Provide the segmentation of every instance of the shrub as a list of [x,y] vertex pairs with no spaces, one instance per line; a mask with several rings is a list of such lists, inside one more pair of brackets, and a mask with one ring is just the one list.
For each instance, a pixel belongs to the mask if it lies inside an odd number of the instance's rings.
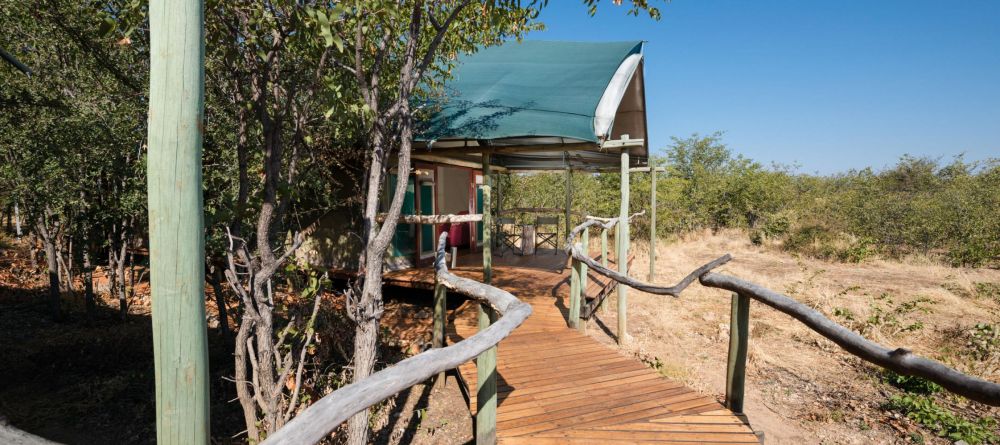
[[843,262],[860,263],[867,259],[875,254],[875,249],[873,239],[862,237],[852,242],[849,246],[844,249],[839,251],[837,255],[839,260]]
[[983,323],[978,323],[968,333],[967,345],[971,356],[978,361],[984,361],[992,357],[1000,355],[1000,327],[991,324]]
[[883,371],[883,381],[908,393],[917,394],[928,395],[937,393],[943,390],[941,386],[931,381],[921,377],[901,375],[891,370],[887,369]]
[[974,285],[975,294],[977,298],[983,298],[992,299],[1000,302],[1000,284],[989,282],[976,282]]
[[989,418],[981,418],[971,421],[960,416],[948,409],[937,404],[931,397],[918,395],[891,396],[889,402],[885,404],[884,408],[902,413],[911,420],[929,429],[939,436],[954,441],[963,440],[972,445],[988,443],[997,443],[1000,439],[993,431],[996,426],[996,420]]

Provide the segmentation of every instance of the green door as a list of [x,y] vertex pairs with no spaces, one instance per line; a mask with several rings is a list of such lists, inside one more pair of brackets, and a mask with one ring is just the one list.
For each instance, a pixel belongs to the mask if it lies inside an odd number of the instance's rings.
[[[396,257],[408,257],[414,254],[416,246],[416,224],[405,224],[401,223],[397,225],[390,249],[391,256]],[[409,178],[404,200],[401,211],[401,215],[410,215],[414,214],[415,206],[415,191],[413,178]],[[389,174],[388,198],[390,198],[396,186],[397,180],[397,174]],[[389,205],[388,204],[388,199],[383,200]]]
[[[483,190],[482,185],[477,185],[476,190],[476,214],[483,214]],[[481,221],[476,223],[477,237],[477,243],[481,243],[483,239],[483,224]]]
[[[434,215],[434,184],[430,182],[422,182],[419,187],[420,195],[420,215]],[[423,257],[427,254],[433,254],[436,242],[433,224],[421,224],[421,246],[420,251]]]

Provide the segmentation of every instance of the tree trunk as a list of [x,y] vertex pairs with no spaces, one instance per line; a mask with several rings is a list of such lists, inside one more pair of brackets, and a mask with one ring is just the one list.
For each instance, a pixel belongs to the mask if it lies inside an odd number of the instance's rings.
[[51,234],[43,228],[41,228],[43,245],[46,259],[46,263],[49,281],[49,299],[51,315],[55,319],[59,319],[61,315],[60,306],[60,281],[56,246]]
[[121,320],[124,321],[127,319],[128,311],[128,304],[126,291],[125,274],[125,269],[126,263],[125,259],[127,252],[127,241],[123,239],[120,249],[117,255],[115,266],[116,270],[114,275],[116,279],[115,288],[119,302],[119,315]]
[[17,201],[14,204],[14,212],[13,217],[14,215],[15,233],[17,238],[20,238],[22,235],[22,228],[19,209]]
[[250,365],[248,361],[248,346],[254,322],[249,310],[244,313],[235,341],[235,351],[234,355],[237,396],[242,408],[249,442],[257,443],[260,439],[257,416],[257,410],[253,395],[255,391],[253,387],[253,381],[246,371]]
[[83,267],[84,295],[86,312],[88,320],[91,321],[95,318],[96,312],[96,304],[93,286],[93,266],[90,259],[90,249],[85,246],[83,252]]
[[[378,346],[379,311],[382,302],[381,287],[381,263],[378,269],[367,269],[362,295],[357,311],[360,316],[355,319],[355,337],[353,357],[354,366],[352,382],[358,382],[372,374],[377,358]],[[348,445],[364,445],[368,443],[370,410],[366,408],[349,419],[348,424]]]
[[38,250],[37,246],[38,242],[36,235],[32,234],[29,241],[29,252],[30,266],[32,271],[36,271],[38,267],[38,261],[37,263],[38,254]]
[[[59,269],[60,285],[61,291],[67,293],[71,299],[75,299],[75,293],[73,287],[72,264],[72,244],[70,239],[69,247],[65,247],[62,241],[66,237],[60,236],[56,241],[56,257]],[[62,255],[65,251],[65,257]]]
[[226,304],[224,292],[222,283],[224,279],[222,271],[221,261],[215,260],[210,264],[208,273],[206,276],[212,288],[215,302],[217,307],[220,333],[225,340],[231,338],[231,333],[228,322],[228,310]]

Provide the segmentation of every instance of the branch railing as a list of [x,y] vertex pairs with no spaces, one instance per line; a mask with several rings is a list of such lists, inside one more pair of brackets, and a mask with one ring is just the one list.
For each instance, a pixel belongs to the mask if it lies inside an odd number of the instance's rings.
[[[531,306],[519,300],[507,291],[466,278],[460,277],[449,272],[445,259],[445,249],[447,233],[442,233],[439,238],[434,267],[437,282],[441,287],[472,298],[490,307],[499,314],[499,318],[489,326],[468,338],[447,347],[443,345],[404,360],[391,367],[375,373],[359,382],[347,385],[320,399],[295,417],[287,424],[264,441],[264,445],[295,445],[316,443],[324,438],[353,415],[429,378],[454,368],[473,359],[496,345],[525,321],[532,311]],[[446,321],[442,304],[441,312],[435,311],[435,336],[443,333]]]
[[[572,230],[567,243],[574,269],[583,266],[627,286],[649,293],[676,297],[696,280],[704,286],[732,291],[730,333],[730,342],[727,365],[726,406],[735,413],[742,413],[743,407],[749,328],[749,301],[754,299],[801,322],[812,330],[825,337],[856,357],[902,375],[921,377],[938,384],[949,391],[975,401],[994,406],[1000,406],[1000,384],[965,374],[941,363],[918,355],[905,348],[892,349],[871,341],[855,332],[831,320],[818,311],[789,297],[758,285],[735,277],[711,272],[731,260],[731,256],[727,254],[694,270],[675,285],[667,287],[643,282],[619,273],[593,260],[586,249],[586,239],[576,243],[573,239],[581,234],[586,238],[589,227],[598,226],[607,229],[618,223],[618,218],[600,219],[588,217],[587,221]],[[580,310],[572,311],[574,298],[578,309],[581,295],[573,290],[586,288],[586,273],[576,285],[571,285],[571,308],[568,325],[579,328]],[[620,331],[617,336],[622,337],[625,333]]]

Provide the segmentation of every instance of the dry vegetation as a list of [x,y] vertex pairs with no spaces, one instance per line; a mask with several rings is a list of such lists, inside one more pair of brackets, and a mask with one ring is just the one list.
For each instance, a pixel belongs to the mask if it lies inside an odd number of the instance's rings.
[[[66,444],[143,444],[155,442],[152,338],[148,284],[138,283],[127,321],[118,319],[117,302],[107,291],[107,281],[100,272],[94,274],[99,296],[97,314],[88,321],[81,295],[63,295],[66,317],[55,323],[46,316],[46,283],[41,272],[44,262],[32,267],[26,241],[16,241],[0,233],[0,422],[0,426],[7,425]],[[471,416],[457,384],[450,376],[446,387],[435,389],[425,384],[418,385],[375,407],[371,422],[374,442],[382,444],[456,444],[471,441]],[[206,287],[210,348],[213,444],[247,443],[231,380],[233,375],[232,344],[220,334],[211,287]],[[350,325],[343,314],[343,297],[327,294],[313,354],[319,364],[309,373],[307,396],[315,400],[342,385],[349,378]],[[432,321],[431,296],[411,293],[389,292],[384,313],[380,369],[419,351],[429,343]],[[329,443],[343,443],[345,436],[343,427]],[[6,443],[6,436],[0,433],[0,445]]]
[[[715,235],[705,232],[660,245],[655,283],[669,283],[724,252],[736,258],[720,271],[747,279],[803,301],[833,319],[887,346],[904,346],[968,373],[1000,382],[1000,344],[995,333],[1000,320],[1000,270],[949,268],[918,257],[894,261],[874,259],[856,265],[792,256],[776,246],[754,246],[743,232],[725,231]],[[924,397],[904,391],[888,383],[892,377],[850,355],[788,316],[755,302],[751,306],[751,325],[746,410],[754,427],[766,433],[768,443],[951,443],[955,439],[939,438],[933,428],[919,425],[917,420],[941,411],[910,416],[888,406],[893,397]],[[724,395],[730,299],[726,292],[694,285],[679,300],[631,291],[629,302],[629,328],[632,339],[627,349],[666,375],[710,394]],[[995,422],[1000,411],[940,393],[930,396],[937,406],[951,413],[967,428],[981,418],[986,424],[984,436],[974,436],[968,443],[995,441],[1000,429]],[[612,297],[608,311],[590,325],[590,334],[610,343],[616,324]],[[645,279],[648,272],[648,244],[634,242],[633,275]]]

